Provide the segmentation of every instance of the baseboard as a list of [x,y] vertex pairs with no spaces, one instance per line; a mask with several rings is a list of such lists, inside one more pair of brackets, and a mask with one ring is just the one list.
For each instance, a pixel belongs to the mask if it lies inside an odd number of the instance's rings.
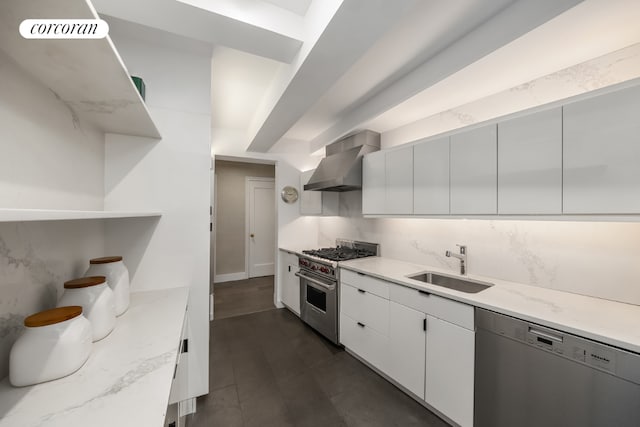
[[220,283],[232,281],[243,280],[248,279],[248,274],[245,272],[236,272],[238,273],[234,273],[215,275],[214,278],[214,283]]

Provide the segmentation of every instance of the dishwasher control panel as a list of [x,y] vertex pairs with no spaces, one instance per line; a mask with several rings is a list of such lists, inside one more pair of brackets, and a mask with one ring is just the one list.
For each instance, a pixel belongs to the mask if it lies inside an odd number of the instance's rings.
[[571,334],[508,316],[482,309],[476,308],[476,324],[479,329],[484,329],[507,338],[518,341],[541,350],[594,368],[631,381],[640,385],[640,355]]

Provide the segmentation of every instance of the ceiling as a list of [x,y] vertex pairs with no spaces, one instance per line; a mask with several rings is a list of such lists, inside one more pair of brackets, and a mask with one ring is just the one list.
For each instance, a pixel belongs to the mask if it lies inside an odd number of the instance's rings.
[[212,125],[243,136],[237,141],[250,151],[268,152],[273,147],[298,143],[312,153],[343,135],[362,128],[388,132],[419,120],[492,95],[563,69],[640,42],[640,2],[636,0],[455,0],[247,0],[92,0],[99,12],[212,45]]

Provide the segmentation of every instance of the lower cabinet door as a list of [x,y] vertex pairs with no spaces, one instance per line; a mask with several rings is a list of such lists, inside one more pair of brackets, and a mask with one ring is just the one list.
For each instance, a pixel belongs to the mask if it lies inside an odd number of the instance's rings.
[[300,287],[299,280],[295,273],[298,269],[297,263],[298,259],[297,256],[286,252],[281,252],[280,272],[282,288],[281,291],[281,301],[291,310],[299,316],[300,314]]
[[449,418],[464,427],[473,425],[474,381],[474,360],[475,338],[474,331],[469,330],[431,316],[427,316],[426,333],[426,364],[425,387],[425,401]]
[[383,372],[387,373],[388,350],[388,338],[384,336],[362,322],[357,321],[341,312],[340,319],[340,342],[347,348],[369,363]]
[[289,264],[287,267],[286,286],[285,295],[286,293],[286,303],[288,307],[292,310],[299,316],[300,314],[300,283],[299,278],[294,273],[298,270],[297,265],[293,265]]
[[388,363],[388,375],[404,387],[420,398],[424,400],[425,382],[425,333],[424,326],[426,317],[424,313],[390,301],[389,312],[389,349],[390,355]]

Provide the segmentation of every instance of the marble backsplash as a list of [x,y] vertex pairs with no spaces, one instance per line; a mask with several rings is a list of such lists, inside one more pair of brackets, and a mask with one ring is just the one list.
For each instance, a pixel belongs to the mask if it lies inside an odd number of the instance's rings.
[[57,221],[51,222],[0,223],[0,379],[8,375],[8,364],[10,348],[22,329],[24,317],[38,311],[54,307],[63,290],[63,283],[84,273],[88,267],[88,260],[93,257],[103,255],[104,247],[104,224],[100,221]]
[[338,237],[381,243],[381,256],[448,269],[453,273],[459,272],[459,260],[444,256],[446,250],[457,251],[456,244],[463,244],[468,246],[468,273],[526,284],[640,305],[640,223],[629,223],[526,220],[392,218],[363,218],[361,214],[361,192],[347,192],[340,195],[340,217],[319,218],[319,246],[333,245]]

